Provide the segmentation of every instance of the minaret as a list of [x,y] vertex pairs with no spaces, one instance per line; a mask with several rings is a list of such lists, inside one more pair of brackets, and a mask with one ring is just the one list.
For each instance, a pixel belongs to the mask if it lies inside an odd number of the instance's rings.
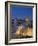
[[30,23],[30,17],[28,15],[25,19],[25,23],[27,28],[29,27]]

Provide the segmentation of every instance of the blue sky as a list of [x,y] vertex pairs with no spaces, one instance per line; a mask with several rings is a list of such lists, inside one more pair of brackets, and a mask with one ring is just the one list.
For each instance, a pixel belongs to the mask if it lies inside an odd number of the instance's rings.
[[27,16],[31,17],[29,18],[32,19],[32,7],[21,6],[17,5],[11,5],[11,10],[10,8],[11,12],[11,17],[17,18],[20,19],[20,18],[23,19]]

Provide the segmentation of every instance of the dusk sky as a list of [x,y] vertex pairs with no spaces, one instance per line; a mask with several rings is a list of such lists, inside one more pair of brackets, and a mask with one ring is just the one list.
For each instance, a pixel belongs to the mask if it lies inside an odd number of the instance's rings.
[[11,5],[11,9],[10,7],[11,13],[11,17],[17,18],[20,19],[20,18],[23,19],[27,16],[31,17],[29,18],[32,19],[32,7],[21,6],[17,5]]

